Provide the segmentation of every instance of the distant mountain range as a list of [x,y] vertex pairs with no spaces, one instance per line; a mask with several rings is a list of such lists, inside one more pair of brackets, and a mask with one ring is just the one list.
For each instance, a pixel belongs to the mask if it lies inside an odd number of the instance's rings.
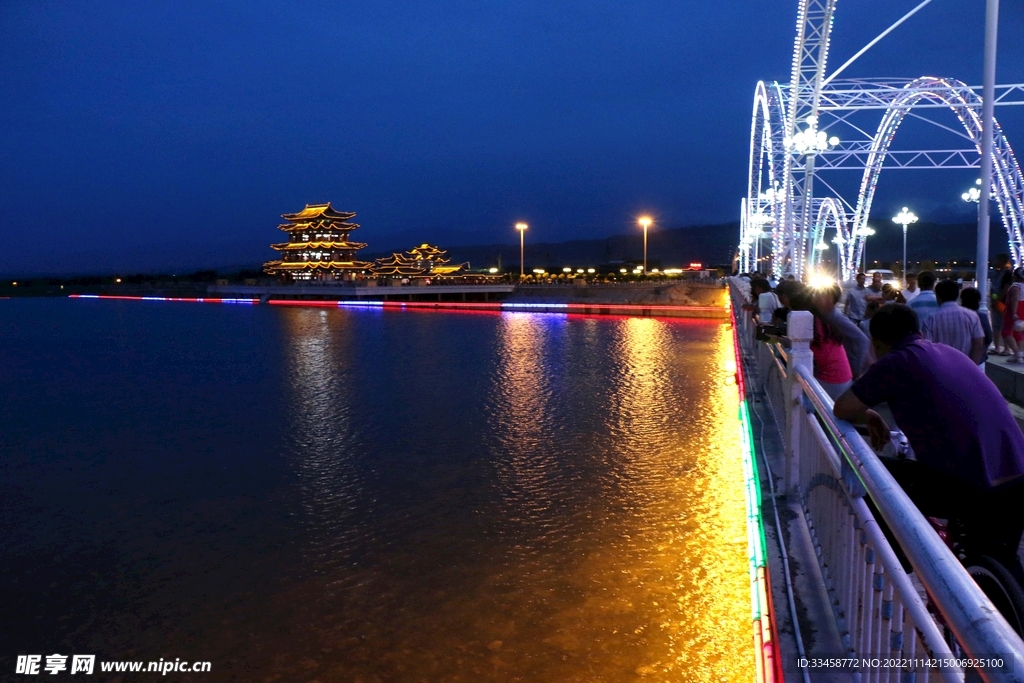
[[[692,262],[718,266],[731,264],[739,235],[738,222],[714,225],[652,230],[648,234],[648,267],[685,267]],[[596,239],[549,243],[531,243],[527,234],[525,257],[527,270],[538,267],[559,269],[566,266],[586,267],[619,261],[641,262],[643,255],[642,232]],[[919,222],[908,227],[908,261],[933,261],[939,263],[974,260],[976,252],[977,223],[942,224]],[[503,266],[517,266],[519,261],[519,244],[452,246],[448,251],[454,262],[469,261],[474,268],[497,266],[499,255]],[[876,259],[879,267],[902,260],[902,228],[896,224],[882,226],[876,222],[876,234],[867,240],[867,255],[870,269]],[[993,222],[990,233],[990,257],[1008,251],[1006,232],[1000,222]],[[831,245],[826,257],[835,255],[835,246]],[[366,254],[373,257],[386,256],[387,252]]]
[[[721,265],[730,264],[739,232],[738,222],[716,225],[656,230],[650,230],[648,234],[648,265],[653,268],[686,267],[692,262]],[[567,266],[578,267],[590,267],[608,263],[626,261],[643,262],[643,235],[639,229],[636,233],[603,238],[552,243],[548,242],[530,243],[528,232],[525,247],[525,262],[527,270],[534,268],[560,269]],[[514,243],[447,247],[443,244],[435,245],[447,250],[453,262],[469,262],[473,268],[497,267],[518,267],[520,258],[520,244]],[[368,260],[388,255],[392,252],[372,252],[368,249],[366,255],[359,256]],[[416,244],[409,244],[405,249],[412,248]]]
[[[907,243],[907,259],[912,265],[917,262],[931,261],[937,263],[947,263],[955,261],[972,262],[976,258],[977,223],[941,224],[920,222],[908,226]],[[898,225],[872,222],[877,233],[868,238],[866,245],[868,267],[885,267],[889,264],[902,261],[903,238],[902,228]],[[1008,253],[1008,242],[1005,230],[1000,222],[991,222],[989,253],[990,259],[999,253]],[[835,246],[830,244],[829,254],[835,254]]]

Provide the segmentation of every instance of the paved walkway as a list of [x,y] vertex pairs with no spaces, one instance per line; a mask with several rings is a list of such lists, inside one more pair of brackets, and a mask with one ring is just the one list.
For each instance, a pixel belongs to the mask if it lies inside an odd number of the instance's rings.
[[1011,411],[1024,432],[1024,363],[1007,363],[1008,357],[990,356],[985,365],[986,374],[993,382],[1007,401]]
[[[783,444],[762,392],[757,391],[751,396],[752,426],[759,459],[758,467],[762,486],[762,504],[773,602],[780,647],[784,664],[784,683],[803,683],[801,672],[795,665],[797,657],[796,632],[789,604],[781,551],[784,545],[788,557],[798,623],[807,657],[835,656],[844,650],[811,538],[799,502],[787,500],[781,493],[784,487],[782,478],[784,453]],[[811,683],[843,683],[856,680],[855,674],[837,669],[819,669],[810,673]],[[775,498],[781,530],[781,540],[775,525],[775,508],[762,457],[768,460],[777,494]],[[761,386],[753,377],[756,365],[751,357],[745,355],[744,363],[753,387]]]

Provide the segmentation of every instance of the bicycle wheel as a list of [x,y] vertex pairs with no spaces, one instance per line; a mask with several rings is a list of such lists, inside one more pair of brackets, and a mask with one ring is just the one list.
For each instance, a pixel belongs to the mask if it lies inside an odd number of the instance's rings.
[[1024,591],[1014,575],[999,561],[988,556],[982,555],[968,560],[965,564],[967,571],[1018,635],[1024,636]]

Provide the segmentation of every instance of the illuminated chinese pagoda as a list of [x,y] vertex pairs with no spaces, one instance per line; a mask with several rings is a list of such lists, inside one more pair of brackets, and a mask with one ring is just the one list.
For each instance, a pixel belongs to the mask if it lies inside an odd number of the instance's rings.
[[446,256],[447,252],[431,245],[424,243],[404,253],[394,253],[389,257],[377,259],[370,270],[373,275],[378,277],[399,279],[440,277],[449,276],[462,272],[469,264],[452,265]]
[[264,264],[264,271],[291,281],[299,282],[322,281],[351,281],[368,272],[372,263],[355,260],[356,251],[368,246],[364,243],[349,242],[349,233],[360,225],[348,221],[356,216],[355,212],[337,212],[329,203],[308,205],[299,213],[281,215],[288,222],[278,227],[288,234],[288,242],[270,246],[281,253],[281,259]]

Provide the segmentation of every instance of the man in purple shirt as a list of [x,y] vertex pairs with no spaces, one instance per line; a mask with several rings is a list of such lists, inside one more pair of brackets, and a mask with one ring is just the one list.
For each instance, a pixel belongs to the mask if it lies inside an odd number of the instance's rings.
[[878,360],[835,402],[834,413],[839,419],[866,420],[873,445],[877,448],[889,440],[890,426],[870,407],[885,402],[916,453],[916,461],[883,458],[883,462],[924,515],[959,520],[985,536],[984,542],[1015,550],[1024,524],[1021,501],[1024,497],[1024,437],[996,387],[964,353],[945,345],[931,342],[920,337],[916,313],[906,305],[894,304],[882,307],[871,319],[870,331]]

